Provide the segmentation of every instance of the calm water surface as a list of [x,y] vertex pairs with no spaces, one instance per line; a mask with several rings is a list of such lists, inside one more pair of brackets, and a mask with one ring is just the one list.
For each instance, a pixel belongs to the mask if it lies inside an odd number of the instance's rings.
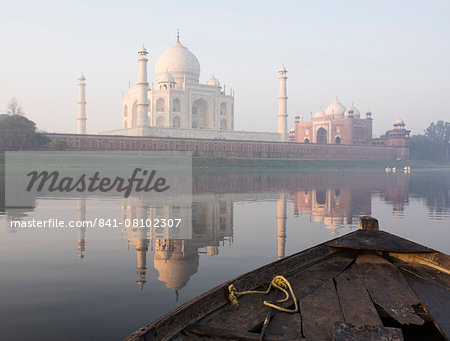
[[[193,206],[173,206],[149,207],[136,198],[123,199],[111,198],[35,198],[35,209],[7,211],[0,219],[0,340],[57,340],[122,339],[135,330],[197,295],[239,274],[358,228],[358,215],[372,215],[379,219],[382,229],[450,254],[450,173],[441,171],[415,172],[411,174],[390,174],[352,171],[348,172],[319,172],[273,173],[251,172],[193,174]],[[32,219],[91,220],[97,218],[114,219],[121,221],[154,217],[178,217],[190,222],[181,230],[128,228],[124,227],[86,228],[44,228],[10,227],[10,220],[28,221]]]

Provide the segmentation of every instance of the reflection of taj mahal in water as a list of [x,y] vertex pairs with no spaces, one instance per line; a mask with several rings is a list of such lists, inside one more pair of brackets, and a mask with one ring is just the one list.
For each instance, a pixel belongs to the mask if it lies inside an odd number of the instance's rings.
[[[220,247],[225,247],[233,242],[234,217],[233,206],[235,202],[262,198],[276,203],[273,210],[274,219],[274,236],[277,240],[277,249],[273,257],[281,258],[285,256],[287,236],[287,221],[293,218],[292,225],[296,228],[295,216],[308,215],[321,226],[329,229],[332,236],[337,235],[341,227],[357,224],[357,217],[371,214],[373,193],[379,193],[382,199],[393,207],[393,216],[401,215],[404,204],[408,202],[409,174],[386,175],[382,173],[371,177],[369,182],[364,174],[355,174],[350,177],[343,177],[338,174],[278,175],[265,174],[258,178],[251,178],[227,176],[227,182],[203,176],[193,180],[193,186],[196,191],[192,205],[167,205],[156,207],[147,205],[135,197],[124,200],[122,204],[122,221],[129,219],[181,218],[186,223],[179,229],[122,227],[129,247],[134,246],[137,259],[137,276],[136,281],[142,289],[147,281],[148,266],[147,261],[148,253],[153,254],[153,267],[159,273],[158,280],[165,283],[166,287],[176,292],[185,286],[191,277],[198,271],[200,254],[218,256]],[[83,258],[86,247],[85,229],[78,228],[78,242],[79,258]],[[86,220],[86,200],[78,200],[77,209],[79,220]],[[216,190],[225,194],[213,194],[206,184],[213,184]],[[258,183],[259,192],[254,191],[254,180]],[[233,194],[237,185],[242,192]],[[243,198],[242,193],[248,193]]]
[[233,203],[229,201],[209,201],[192,203],[192,206],[168,206],[154,207],[136,206],[136,202],[129,200],[122,205],[123,220],[144,219],[162,219],[166,218],[175,219],[181,219],[182,223],[179,228],[142,228],[124,227],[123,232],[127,233],[128,244],[136,246],[138,269],[138,284],[142,287],[146,281],[146,254],[149,249],[154,252],[154,266],[159,274],[159,280],[166,283],[167,288],[177,291],[185,286],[191,276],[197,272],[199,263],[199,254],[203,253],[213,256],[218,254],[218,248],[220,244],[224,245],[225,241],[231,243],[233,232]]

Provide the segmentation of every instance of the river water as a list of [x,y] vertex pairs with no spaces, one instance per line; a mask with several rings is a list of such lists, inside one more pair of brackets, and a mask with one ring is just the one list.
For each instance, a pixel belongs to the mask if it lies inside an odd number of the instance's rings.
[[[92,198],[35,198],[34,208],[9,210],[0,216],[0,340],[77,340],[102,339],[119,340],[163,314],[212,287],[250,270],[358,228],[358,216],[371,215],[379,219],[381,229],[450,254],[450,171],[414,171],[410,174],[363,171],[283,172],[241,171],[231,172],[194,171],[192,206],[148,206],[137,198],[119,199],[114,197]],[[108,219],[116,223],[151,217],[179,217],[188,222],[182,230],[169,233],[163,228],[147,229],[122,226],[71,228],[11,226],[11,221],[58,219],[64,221]]]

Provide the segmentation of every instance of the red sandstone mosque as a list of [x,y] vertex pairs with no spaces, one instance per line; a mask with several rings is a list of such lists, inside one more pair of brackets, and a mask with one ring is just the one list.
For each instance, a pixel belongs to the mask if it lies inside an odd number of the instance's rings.
[[324,144],[335,144],[397,147],[400,158],[407,158],[409,154],[409,135],[410,131],[405,129],[405,124],[403,120],[399,118],[394,123],[393,129],[387,132],[385,136],[380,138],[372,138],[372,112],[367,112],[363,118],[360,112],[353,104],[347,109],[337,98],[324,111],[321,109],[315,114],[311,116],[311,120],[306,122],[300,121],[300,115],[295,116],[295,128],[291,129],[289,135],[289,140],[292,142]]

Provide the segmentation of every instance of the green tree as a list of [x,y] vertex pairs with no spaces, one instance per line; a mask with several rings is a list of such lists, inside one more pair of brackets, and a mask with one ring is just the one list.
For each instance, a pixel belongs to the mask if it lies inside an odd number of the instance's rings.
[[58,151],[62,151],[66,149],[67,149],[68,145],[66,141],[64,140],[56,140],[53,145],[53,148]]
[[38,147],[49,143],[50,141],[45,135],[36,132],[36,126],[34,122],[21,115],[15,114],[17,115],[9,115],[0,119],[0,145],[7,148],[18,149]]
[[37,146],[42,146],[46,145],[51,142],[51,139],[46,136],[45,134],[41,133],[36,133],[34,137],[34,145]]
[[443,160],[449,160],[449,156],[450,126],[450,122],[445,122],[441,120],[436,122],[437,123],[432,122],[425,132],[425,136],[427,136],[431,140],[436,143]]
[[411,137],[410,150],[411,159],[438,161],[447,161],[450,159],[449,155],[450,147],[449,140],[450,142],[450,122],[445,122],[441,120],[436,122],[432,122],[428,128],[424,131],[424,135],[415,135]]
[[22,108],[21,106],[16,99],[17,98],[12,97],[9,102],[7,106],[7,114],[10,115],[25,115],[25,113]]

